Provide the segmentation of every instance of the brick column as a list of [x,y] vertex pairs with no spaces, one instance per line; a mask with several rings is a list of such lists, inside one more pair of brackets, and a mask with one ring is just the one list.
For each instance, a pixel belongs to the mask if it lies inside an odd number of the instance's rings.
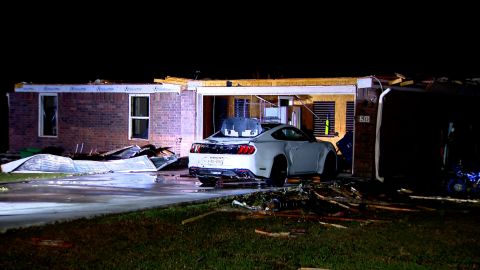
[[378,103],[378,98],[380,94],[380,90],[369,88],[363,88],[361,89],[357,89],[357,95],[355,111],[355,124],[354,147],[354,166],[353,170],[354,176],[373,178],[375,177],[375,148],[376,126]]

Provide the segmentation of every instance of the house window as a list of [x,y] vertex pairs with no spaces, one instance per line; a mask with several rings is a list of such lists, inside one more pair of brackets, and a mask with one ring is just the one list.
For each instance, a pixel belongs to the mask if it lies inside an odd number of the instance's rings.
[[347,101],[346,104],[346,132],[353,132],[354,130],[354,102],[352,101]]
[[318,137],[331,137],[335,136],[335,101],[320,101],[318,102],[314,102],[313,106],[314,112],[317,117],[314,117],[314,135]]
[[129,131],[129,135],[130,139],[148,139],[149,119],[149,95],[130,95]]
[[249,99],[234,99],[234,116],[237,117],[242,117],[249,118],[250,116],[250,103]]
[[57,137],[58,131],[58,99],[57,94],[39,94],[39,136],[46,137]]

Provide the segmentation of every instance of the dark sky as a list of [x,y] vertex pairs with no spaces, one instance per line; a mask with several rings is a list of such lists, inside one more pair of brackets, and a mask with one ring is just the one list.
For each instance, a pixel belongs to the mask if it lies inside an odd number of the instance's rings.
[[470,7],[440,6],[422,8],[407,6],[403,8],[379,10],[365,3],[348,11],[341,6],[291,6],[278,3],[274,6],[253,6],[246,4],[241,7],[210,7],[199,9],[191,3],[186,6],[136,7],[118,5],[114,9],[110,7],[63,7],[57,3],[49,9],[29,5],[30,9],[11,10],[14,16],[2,20],[1,68],[3,72],[0,82],[3,91],[11,91],[14,82],[53,83],[84,83],[98,78],[126,82],[151,82],[156,78],[169,75],[194,78],[196,70],[200,71],[199,78],[258,78],[392,75],[395,71],[410,77],[480,77],[480,58],[475,9]]
[[[369,45],[352,43],[346,46],[344,42],[326,44],[316,41],[304,43],[300,40],[279,41],[275,40],[243,40],[225,39],[204,41],[189,39],[175,41],[135,40],[103,36],[98,38],[90,38],[85,37],[61,39],[52,38],[45,40],[23,40],[24,44],[15,45],[7,54],[8,59],[1,64],[6,73],[3,79],[10,83],[24,81],[38,83],[80,83],[99,78],[127,82],[152,82],[153,78],[163,77],[167,75],[194,78],[196,71],[200,71],[199,78],[260,78],[345,76],[391,75],[395,72],[414,77],[444,76],[453,77],[480,77],[480,59],[476,48],[444,45],[426,44],[389,41],[383,43],[373,42]],[[176,42],[169,44],[162,44],[162,42]]]

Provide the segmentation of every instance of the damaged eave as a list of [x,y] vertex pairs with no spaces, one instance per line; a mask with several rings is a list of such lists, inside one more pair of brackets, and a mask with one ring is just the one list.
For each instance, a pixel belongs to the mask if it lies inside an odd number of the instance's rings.
[[[168,83],[180,85],[186,88],[186,90],[197,90],[203,88],[211,88],[220,89],[224,87],[235,87],[235,89],[241,89],[241,87],[253,87],[260,90],[263,87],[270,89],[280,87],[303,87],[314,86],[312,87],[326,86],[330,87],[335,86],[348,86],[357,85],[357,77],[320,78],[296,78],[274,79],[246,79],[224,80],[195,80],[168,76],[163,79],[154,79],[154,83]],[[305,93],[309,94],[310,92]]]
[[165,79],[154,79],[154,83],[172,84],[186,86],[190,79],[184,78],[167,76]]
[[339,77],[337,78],[296,78],[274,79],[249,79],[227,80],[200,80],[201,85],[198,86],[213,87],[218,87],[230,85],[233,87],[238,87],[243,86],[243,87],[282,86],[320,86],[343,85],[354,85],[357,81],[357,77]]
[[196,87],[197,94],[208,95],[230,95],[234,94],[253,95],[293,95],[324,94],[350,94],[355,94],[356,90],[356,85],[340,85],[338,86],[283,86],[251,87]]

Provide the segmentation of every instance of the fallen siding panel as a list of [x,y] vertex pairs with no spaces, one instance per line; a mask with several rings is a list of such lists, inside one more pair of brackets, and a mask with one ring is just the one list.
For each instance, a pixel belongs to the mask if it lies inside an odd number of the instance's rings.
[[24,172],[36,172],[59,173],[93,173],[116,172],[129,172],[152,171],[156,171],[157,169],[150,159],[146,156],[141,156],[133,158],[120,160],[106,161],[72,160],[71,158],[58,156],[47,154],[39,154],[29,157],[1,165],[1,167],[3,172],[15,172],[19,173]]

